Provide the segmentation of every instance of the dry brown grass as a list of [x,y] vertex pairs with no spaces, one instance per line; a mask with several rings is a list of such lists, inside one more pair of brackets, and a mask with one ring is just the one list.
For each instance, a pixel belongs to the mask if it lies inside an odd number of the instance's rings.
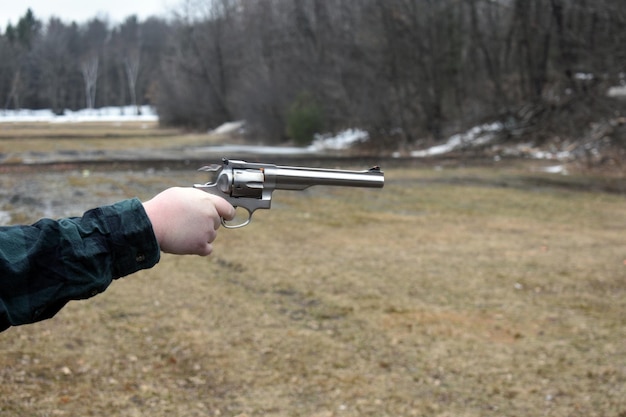
[[[163,256],[158,267],[115,282],[104,294],[90,300],[71,303],[52,320],[9,330],[0,335],[0,415],[15,416],[412,416],[626,416],[626,213],[624,196],[537,185],[545,178],[522,168],[387,169],[384,190],[314,188],[304,192],[277,192],[273,209],[256,214],[252,225],[237,231],[221,230],[214,254],[208,258]],[[188,172],[127,173],[118,173],[125,195],[149,196],[160,186],[190,183]],[[92,173],[93,181],[104,182],[112,173]],[[90,182],[73,180],[74,187],[88,192]],[[569,177],[567,182],[585,182],[586,178]],[[14,185],[29,178],[12,178]]]
[[179,129],[168,129],[160,128],[156,122],[110,122],[58,123],[41,123],[0,123],[0,153],[45,152],[101,150],[106,151],[134,149],[163,149],[202,145],[216,139],[205,134],[191,133],[186,133]]

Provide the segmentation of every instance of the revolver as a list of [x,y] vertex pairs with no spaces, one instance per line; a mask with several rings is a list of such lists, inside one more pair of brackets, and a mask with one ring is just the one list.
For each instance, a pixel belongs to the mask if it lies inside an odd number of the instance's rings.
[[224,158],[221,164],[214,164],[200,168],[200,171],[210,172],[213,176],[212,180],[204,184],[195,184],[194,188],[222,197],[236,208],[241,207],[247,211],[247,218],[240,223],[228,223],[222,219],[222,224],[227,228],[238,228],[248,225],[251,221],[253,213],[259,209],[270,209],[273,190],[303,190],[311,186],[318,185],[382,188],[384,184],[384,174],[378,166],[361,171],[283,166],[261,163],[250,163],[239,160],[231,160]]

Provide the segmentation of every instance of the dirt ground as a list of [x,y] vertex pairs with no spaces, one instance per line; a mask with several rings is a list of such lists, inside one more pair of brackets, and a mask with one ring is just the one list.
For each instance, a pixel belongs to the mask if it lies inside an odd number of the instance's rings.
[[[50,321],[10,329],[0,335],[0,416],[511,416],[626,416],[626,196],[614,187],[606,193],[607,178],[543,175],[524,162],[486,167],[423,165],[385,168],[386,182],[384,190],[313,188],[303,192],[276,192],[272,210],[257,213],[251,225],[239,230],[221,230],[211,258],[163,256],[157,267],[114,282],[106,292],[89,300],[71,303]],[[145,198],[167,186],[190,184],[202,180],[194,170],[140,169],[3,173],[0,177],[2,215],[8,223],[79,214],[86,208],[133,196]]]

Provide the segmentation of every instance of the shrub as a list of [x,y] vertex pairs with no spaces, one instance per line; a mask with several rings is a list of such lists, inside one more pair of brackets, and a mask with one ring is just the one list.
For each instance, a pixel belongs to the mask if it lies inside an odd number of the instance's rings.
[[324,124],[324,119],[322,110],[313,97],[307,93],[301,93],[290,107],[287,116],[287,135],[298,144],[304,146],[308,145],[312,142],[315,133],[321,132]]

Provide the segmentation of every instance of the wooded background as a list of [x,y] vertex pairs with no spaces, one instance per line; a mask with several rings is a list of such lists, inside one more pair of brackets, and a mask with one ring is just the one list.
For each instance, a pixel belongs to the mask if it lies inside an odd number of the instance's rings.
[[312,133],[354,127],[365,129],[380,145],[428,144],[474,124],[497,120],[503,123],[511,139],[530,133],[541,139],[556,135],[579,135],[593,121],[624,116],[624,103],[605,94],[610,86],[626,85],[626,10],[622,0],[204,0],[181,3],[179,12],[167,19],[151,18],[140,22],[134,15],[115,25],[100,19],[67,23],[55,18],[42,23],[30,9],[16,24],[8,26],[0,36],[0,97],[4,108],[50,108],[60,114],[66,109],[150,103],[156,107],[162,124],[208,129],[233,120],[246,120],[249,132],[269,142],[292,140],[307,142]]

